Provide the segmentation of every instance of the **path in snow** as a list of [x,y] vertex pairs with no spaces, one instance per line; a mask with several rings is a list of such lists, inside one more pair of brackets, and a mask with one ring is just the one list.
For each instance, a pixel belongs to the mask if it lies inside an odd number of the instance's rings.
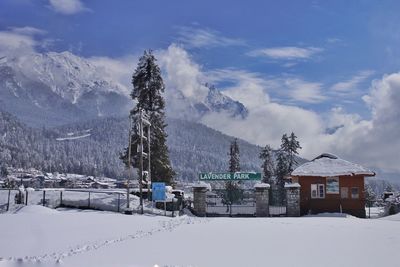
[[[157,216],[153,216],[145,219],[151,220],[155,226],[145,230],[138,230],[134,232],[124,234],[117,237],[104,240],[99,240],[97,236],[97,241],[87,240],[79,245],[71,246],[66,250],[56,251],[40,255],[3,257],[6,255],[0,255],[0,266],[8,266],[11,264],[23,264],[24,266],[28,266],[40,264],[46,266],[58,263],[62,263],[65,258],[89,252],[131,240],[149,237],[162,232],[170,232],[174,230],[179,226],[184,225],[207,222],[209,220],[207,219],[185,216],[175,218],[169,218]],[[37,214],[44,215],[50,215],[56,216],[59,214],[64,215],[69,212],[69,216],[73,216],[74,212],[71,210],[67,212],[63,212],[53,211],[56,213],[46,213],[42,211]],[[132,226],[136,228],[135,219],[144,219],[137,216],[126,216],[122,215],[122,217],[132,217]],[[26,216],[32,215],[29,211],[13,215]],[[115,224],[109,226],[115,228]]]

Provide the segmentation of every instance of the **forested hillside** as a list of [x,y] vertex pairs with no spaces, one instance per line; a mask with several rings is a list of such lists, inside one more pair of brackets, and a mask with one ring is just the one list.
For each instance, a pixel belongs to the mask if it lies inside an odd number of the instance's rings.
[[[0,164],[5,164],[10,166],[27,168],[32,167],[52,172],[56,171],[94,175],[102,175],[120,178],[124,176],[124,167],[119,159],[119,154],[127,142],[128,132],[128,120],[123,118],[106,118],[49,129],[41,129],[31,128],[21,123],[16,117],[4,112],[0,112]],[[229,143],[233,138],[200,124],[176,119],[169,119],[167,130],[169,135],[168,142],[172,164],[177,174],[177,179],[188,180],[197,179],[197,172],[214,171],[226,171],[227,167]],[[242,171],[259,171],[261,163],[257,156],[261,148],[243,141],[239,141]]]

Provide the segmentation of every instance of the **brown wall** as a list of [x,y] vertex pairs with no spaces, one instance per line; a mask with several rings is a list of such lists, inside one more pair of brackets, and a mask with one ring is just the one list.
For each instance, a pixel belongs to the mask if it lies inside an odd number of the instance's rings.
[[[314,214],[324,212],[340,212],[340,207],[342,208],[342,212],[350,214],[359,217],[365,217],[365,206],[364,183],[364,176],[357,175],[355,176],[339,176],[339,194],[326,194],[326,177],[302,176],[292,178],[293,182],[298,182],[301,186],[300,194],[301,202],[300,204],[301,208],[301,214],[304,215],[309,213]],[[325,199],[311,199],[311,184],[325,184]],[[351,199],[351,187],[359,187],[359,199]],[[341,193],[342,187],[348,187],[348,199],[341,199]]]

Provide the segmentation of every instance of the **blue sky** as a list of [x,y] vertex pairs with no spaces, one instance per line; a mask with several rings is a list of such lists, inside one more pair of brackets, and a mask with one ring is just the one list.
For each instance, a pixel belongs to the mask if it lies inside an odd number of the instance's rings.
[[[5,30],[11,27],[20,27],[29,26],[44,30],[48,33],[43,37],[53,41],[49,49],[57,51],[67,50],[86,57],[97,56],[120,57],[129,54],[136,54],[145,49],[165,49],[172,43],[180,43],[189,51],[194,60],[206,69],[235,68],[272,77],[289,77],[300,78],[306,82],[321,83],[322,94],[329,95],[328,101],[299,101],[295,104],[315,110],[324,111],[336,105],[344,106],[348,111],[356,111],[363,116],[367,116],[361,96],[368,88],[371,80],[385,73],[397,70],[400,63],[397,59],[400,55],[398,43],[400,36],[396,25],[400,25],[400,19],[396,12],[400,10],[400,2],[396,1],[253,1],[249,2],[235,1],[109,1],[94,0],[81,1],[81,6],[75,10],[64,11],[55,7],[57,0],[50,1],[44,0],[3,0],[0,4],[0,30]],[[353,82],[350,89],[360,91],[349,97],[338,96],[330,90],[336,83]],[[270,94],[279,101],[287,101],[285,94],[272,89]],[[202,34],[209,34],[207,38],[215,40],[192,40]],[[286,54],[279,54],[279,49],[286,49]],[[223,89],[226,84],[221,80],[219,86]]]
[[[396,135],[400,132],[398,98],[400,102],[400,37],[400,1],[232,1],[163,1],[47,0],[1,0],[0,5],[0,50],[8,44],[15,44],[15,40],[23,40],[33,51],[68,51],[97,63],[110,67],[117,80],[122,78],[129,85],[129,76],[133,71],[135,62],[144,49],[156,50],[164,69],[167,86],[177,87],[190,96],[203,93],[202,82],[212,82],[227,95],[244,103],[250,110],[249,117],[240,121],[220,117],[221,114],[204,118],[202,122],[225,133],[237,136],[260,145],[268,143],[278,148],[281,135],[286,132],[295,131],[303,145],[302,156],[310,158],[321,152],[335,152],[351,160],[391,172],[400,173],[398,154],[400,144]],[[366,148],[375,153],[365,153]]]

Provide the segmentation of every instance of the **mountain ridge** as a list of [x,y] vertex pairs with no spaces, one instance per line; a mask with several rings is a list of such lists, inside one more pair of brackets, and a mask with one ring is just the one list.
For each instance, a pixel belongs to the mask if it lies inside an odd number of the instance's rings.
[[[114,80],[107,74],[107,69],[87,59],[68,52],[48,52],[44,53],[33,53],[17,57],[2,57],[0,64],[0,99],[3,109],[17,116],[25,123],[31,126],[55,126],[109,116],[114,117],[123,116],[128,113],[134,104],[129,95],[129,89],[125,86]],[[243,104],[230,98],[211,86],[204,86],[207,93],[204,99],[193,99],[186,96],[178,88],[167,88],[166,98],[167,104],[167,114],[171,117],[182,118],[197,121],[203,116],[212,112],[226,112],[232,116],[246,117],[248,112]]]

